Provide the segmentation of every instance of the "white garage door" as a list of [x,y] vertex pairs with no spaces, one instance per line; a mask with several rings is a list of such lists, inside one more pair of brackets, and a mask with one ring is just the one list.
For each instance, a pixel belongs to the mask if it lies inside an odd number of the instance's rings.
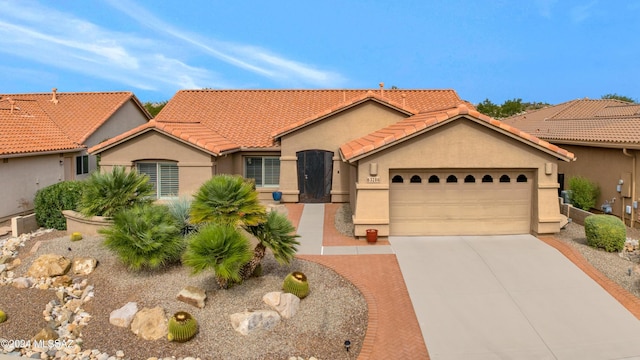
[[532,171],[504,170],[482,170],[475,169],[467,171],[430,171],[426,170],[406,171],[390,171],[390,234],[398,236],[417,235],[471,235],[516,234],[529,233],[531,225],[532,191],[534,179]]

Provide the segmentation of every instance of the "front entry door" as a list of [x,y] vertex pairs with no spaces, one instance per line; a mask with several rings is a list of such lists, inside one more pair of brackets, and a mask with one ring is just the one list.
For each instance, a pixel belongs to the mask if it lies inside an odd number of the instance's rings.
[[332,176],[333,152],[320,150],[309,150],[297,152],[297,164],[298,180],[300,196],[300,202],[315,203],[330,202],[331,198]]

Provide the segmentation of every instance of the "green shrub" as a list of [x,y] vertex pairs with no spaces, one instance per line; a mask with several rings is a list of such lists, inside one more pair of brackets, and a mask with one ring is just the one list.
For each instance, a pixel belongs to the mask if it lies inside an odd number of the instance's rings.
[[192,272],[195,274],[208,269],[213,270],[217,281],[221,288],[227,288],[230,283],[234,283],[242,281],[240,270],[244,264],[251,260],[252,254],[250,247],[250,243],[246,236],[235,227],[227,224],[211,223],[202,227],[188,238],[188,246],[183,258],[183,264],[192,268]]
[[600,190],[597,184],[584,177],[577,176],[569,179],[569,187],[571,191],[570,200],[573,205],[583,210],[588,210],[594,207],[600,194]]
[[184,236],[188,235],[196,231],[197,227],[191,222],[190,217],[191,199],[186,197],[180,197],[180,198],[172,200],[167,203],[166,204],[177,223],[181,233]]
[[139,270],[143,268],[155,269],[180,259],[185,247],[183,238],[180,234],[180,230],[173,217],[165,205],[138,205],[131,208],[120,211],[113,216],[113,225],[99,230],[99,233],[105,236],[104,245],[117,254],[121,261],[132,270]]
[[83,183],[78,181],[64,181],[46,187],[37,191],[35,196],[34,205],[36,220],[39,226],[46,228],[51,228],[59,230],[66,230],[66,220],[62,213],[63,210],[75,210],[83,192]]
[[586,218],[584,224],[587,241],[587,245],[597,248],[601,248],[609,252],[620,251],[623,249],[626,238],[626,226],[619,218],[609,215],[591,215]]
[[111,217],[119,211],[137,205],[147,204],[152,202],[155,193],[147,175],[137,173],[135,170],[127,171],[122,167],[116,165],[110,173],[102,173],[98,171],[92,172],[90,176],[85,182],[85,187],[81,198],[78,205],[79,211],[86,216],[100,216]]

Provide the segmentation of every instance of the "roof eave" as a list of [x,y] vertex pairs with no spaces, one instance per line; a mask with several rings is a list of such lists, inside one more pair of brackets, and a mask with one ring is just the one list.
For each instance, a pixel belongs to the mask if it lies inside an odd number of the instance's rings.
[[11,158],[27,157],[34,156],[39,156],[55,154],[67,153],[80,152],[87,149],[84,147],[78,147],[78,148],[58,150],[43,151],[31,152],[26,152],[11,154],[0,154],[0,159]]

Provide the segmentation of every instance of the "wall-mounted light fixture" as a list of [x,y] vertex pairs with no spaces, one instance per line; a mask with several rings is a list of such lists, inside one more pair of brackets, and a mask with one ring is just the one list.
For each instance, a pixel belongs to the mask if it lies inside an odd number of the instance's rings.
[[369,166],[369,172],[370,176],[377,176],[378,172],[378,164],[376,163],[370,163]]

